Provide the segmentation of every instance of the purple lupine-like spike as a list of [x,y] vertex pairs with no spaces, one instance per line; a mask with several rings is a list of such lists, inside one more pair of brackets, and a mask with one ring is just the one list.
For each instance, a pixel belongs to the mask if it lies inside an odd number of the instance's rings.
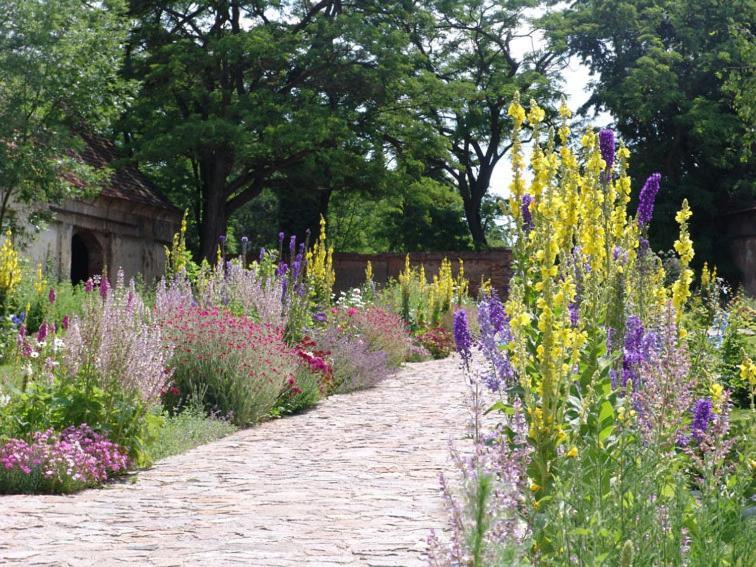
[[296,254],[296,237],[297,236],[293,235],[290,238],[289,247],[290,259],[294,258]]
[[287,272],[288,270],[288,266],[285,262],[281,261],[278,265],[277,269],[276,270],[275,275],[280,278],[284,276]]
[[56,292],[54,288],[50,288],[49,294],[48,295],[48,299],[50,304],[54,304],[56,300]]
[[94,289],[94,283],[92,278],[89,278],[85,281],[84,286],[84,291],[88,293],[93,291]]
[[707,429],[709,424],[714,419],[712,408],[713,407],[711,399],[707,398],[701,398],[696,401],[692,411],[693,419],[691,425],[691,437],[698,442],[700,442]]
[[599,146],[602,157],[606,164],[606,169],[609,173],[614,165],[615,155],[615,139],[614,132],[610,129],[602,129],[599,133]]
[[471,349],[473,342],[469,329],[466,312],[463,310],[459,310],[454,313],[453,326],[453,332],[457,350],[464,362],[468,365],[472,357]]
[[70,319],[68,315],[67,315],[65,316],[64,316],[61,322],[61,326],[63,330],[68,330],[70,323]]
[[[501,333],[508,332],[508,319],[505,312],[504,307],[499,297],[496,293],[492,293],[488,301],[488,311],[491,324],[497,333]],[[511,340],[511,335],[505,340]]]
[[579,320],[579,305],[575,302],[571,302],[568,307],[570,318],[570,322],[572,327],[577,327]]
[[639,226],[643,227],[649,224],[652,219],[655,199],[660,187],[661,173],[653,173],[646,181],[640,193],[636,219]]
[[37,336],[37,342],[41,343],[44,342],[44,341],[47,336],[48,332],[47,325],[44,323],[42,323],[38,331]]
[[262,248],[261,246],[259,256],[259,261],[261,262],[264,260],[266,252],[266,250],[263,246]]
[[110,288],[110,284],[106,276],[102,276],[100,282],[99,293],[103,300],[107,298]]
[[523,227],[525,231],[529,231],[533,228],[532,213],[530,207],[534,200],[532,196],[528,194],[524,194],[522,198],[521,204],[521,208],[523,220]]

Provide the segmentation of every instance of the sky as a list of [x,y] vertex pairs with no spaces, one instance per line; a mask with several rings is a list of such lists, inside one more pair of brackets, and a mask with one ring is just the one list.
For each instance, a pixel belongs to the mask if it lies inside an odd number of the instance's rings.
[[[588,100],[590,93],[586,89],[591,78],[588,68],[580,63],[576,58],[571,58],[566,68],[562,71],[563,81],[562,89],[570,108],[575,111]],[[508,196],[508,187],[511,181],[511,162],[507,154],[497,165],[492,176],[490,188],[491,193],[498,196]],[[516,58],[534,46],[529,38],[522,38],[513,42],[513,54]],[[601,113],[593,119],[594,125],[600,127],[608,126],[611,122],[611,116],[607,113]],[[534,40],[536,49],[543,43],[541,37]],[[525,149],[527,157],[530,149]],[[537,10],[532,15],[539,15]]]

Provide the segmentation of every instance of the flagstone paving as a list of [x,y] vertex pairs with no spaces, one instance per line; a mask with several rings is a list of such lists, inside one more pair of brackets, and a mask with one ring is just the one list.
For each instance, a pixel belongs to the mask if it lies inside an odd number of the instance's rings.
[[431,528],[443,529],[445,514],[438,489],[438,472],[448,468],[448,440],[459,442],[465,435],[464,385],[454,359],[410,365],[372,390],[331,397],[307,413],[266,423],[161,462],[129,481],[71,496],[0,496],[0,565],[240,565],[269,567],[311,565],[422,566],[426,538]]

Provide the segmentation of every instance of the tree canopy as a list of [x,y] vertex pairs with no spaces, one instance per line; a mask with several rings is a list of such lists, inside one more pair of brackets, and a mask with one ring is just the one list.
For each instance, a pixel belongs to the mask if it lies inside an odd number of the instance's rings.
[[71,153],[78,148],[77,129],[84,123],[88,129],[102,130],[122,109],[129,86],[118,76],[127,24],[124,15],[126,5],[116,0],[92,3],[75,0],[47,0],[43,2],[23,0],[4,0],[0,20],[0,229],[5,224],[14,224],[11,203],[33,203],[54,201],[94,189],[99,176]]

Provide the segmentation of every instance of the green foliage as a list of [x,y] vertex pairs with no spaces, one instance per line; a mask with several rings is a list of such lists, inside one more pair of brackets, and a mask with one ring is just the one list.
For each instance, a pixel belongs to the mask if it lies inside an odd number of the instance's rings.
[[654,249],[669,249],[675,237],[674,213],[684,197],[695,211],[691,226],[697,249],[697,262],[716,263],[726,277],[738,277],[721,253],[729,246],[721,213],[756,200],[756,185],[753,174],[753,90],[754,44],[752,24],[755,15],[753,2],[742,0],[723,2],[716,0],[653,0],[641,2],[629,0],[578,0],[557,15],[549,16],[544,24],[549,30],[553,47],[578,56],[596,77],[587,107],[610,112],[624,141],[633,151],[630,171],[636,183],[642,183],[651,172],[661,171],[662,183],[650,232]]
[[[3,15],[0,21],[0,225],[11,224],[23,225],[22,219],[12,216],[9,205],[20,203],[41,203],[73,197],[93,190],[106,171],[97,173],[71,156],[70,151],[81,146],[76,130],[82,127],[100,129],[111,120],[129,87],[118,76],[126,25],[124,16],[126,5],[122,0],[94,3],[81,2],[77,0],[48,0],[37,2],[22,0],[3,1]],[[32,213],[33,222],[41,215]]]
[[201,406],[191,404],[178,414],[164,416],[162,424],[146,448],[148,454],[153,461],[158,461],[170,456],[186,452],[200,445],[222,438],[236,431],[236,427],[227,421],[206,415]]
[[130,456],[139,467],[150,463],[147,447],[162,419],[149,413],[137,396],[130,394],[115,386],[104,389],[97,385],[94,380],[85,376],[71,377],[57,377],[50,383],[34,380],[24,391],[16,392],[8,405],[0,409],[0,438],[27,437],[37,431],[44,431],[50,428],[58,432],[72,425],[86,424],[128,450]]
[[[165,163],[180,180],[170,185],[183,195],[198,229],[200,255],[212,261],[217,237],[224,232],[229,218],[266,189],[281,192],[303,191],[323,193],[350,188],[376,188],[386,178],[401,179],[412,167],[401,156],[406,141],[422,133],[422,127],[415,126],[411,109],[397,104],[411,80],[406,73],[405,34],[389,24],[390,16],[402,7],[375,1],[346,5],[321,2],[312,5],[275,3],[262,8],[258,2],[246,1],[231,3],[206,0],[194,3],[143,2],[131,12],[138,21],[129,41],[140,48],[129,50],[127,75],[144,79],[143,87],[123,126],[132,133],[139,156],[157,170]],[[384,165],[393,158],[400,165],[390,170]],[[386,139],[399,142],[397,147],[387,143]],[[279,218],[288,212],[280,208]]]
[[272,411],[272,415],[276,417],[297,413],[305,410],[315,405],[319,400],[321,396],[321,380],[319,375],[300,364],[292,382],[288,386],[280,396],[278,401]]

